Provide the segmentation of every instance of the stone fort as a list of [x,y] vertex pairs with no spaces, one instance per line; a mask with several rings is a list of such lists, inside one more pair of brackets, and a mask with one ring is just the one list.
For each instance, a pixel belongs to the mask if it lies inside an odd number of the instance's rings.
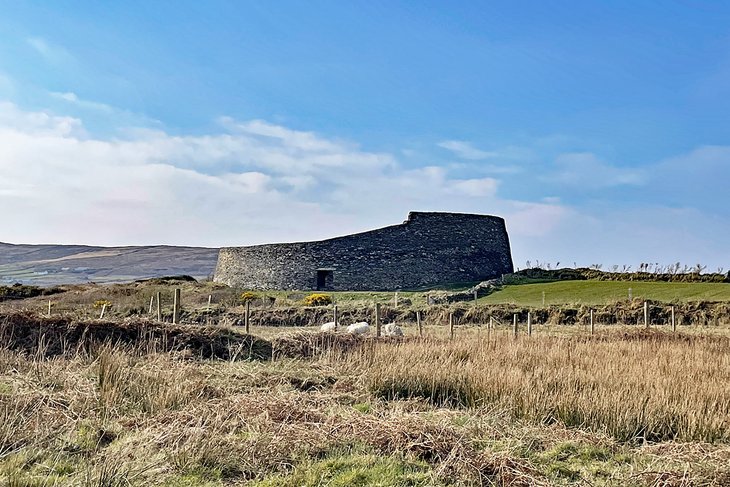
[[514,271],[505,221],[500,217],[485,215],[435,212],[411,212],[404,223],[365,232],[313,242],[286,243],[224,248],[220,249],[214,281],[245,289],[272,290],[318,290],[335,291],[356,290],[389,291],[423,289],[446,285],[487,280]]

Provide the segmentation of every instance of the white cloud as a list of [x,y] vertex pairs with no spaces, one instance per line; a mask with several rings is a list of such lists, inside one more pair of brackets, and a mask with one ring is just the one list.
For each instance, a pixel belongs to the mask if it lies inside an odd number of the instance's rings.
[[116,110],[109,105],[102,103],[81,99],[73,92],[50,92],[50,95],[55,98],[83,108],[98,111],[107,114],[114,112]]
[[27,43],[32,47],[38,52],[43,55],[49,54],[51,50],[47,43],[42,38],[34,37],[26,39]]
[[336,153],[340,152],[345,144],[343,143],[336,143],[322,138],[311,132],[292,130],[282,126],[273,124],[260,120],[254,120],[246,122],[237,122],[229,117],[224,117],[220,119],[222,125],[234,132],[238,132],[270,139],[284,147],[291,149],[310,152],[331,153]]
[[[513,206],[508,223],[508,227],[511,233],[517,235],[528,238],[541,237],[551,234],[557,226],[570,219],[575,216],[575,211],[556,203],[513,202]],[[544,245],[543,241],[540,245]]]
[[[444,166],[403,167],[393,154],[364,151],[355,144],[260,121],[248,122],[224,121],[228,131],[198,136],[181,136],[150,129],[129,130],[124,139],[105,139],[88,135],[80,119],[51,113],[25,111],[10,103],[0,103],[0,207],[4,208],[1,240],[22,243],[152,244],[157,243],[220,246],[325,238],[401,222],[409,211],[458,211],[501,215],[506,219],[516,264],[529,260],[635,265],[641,261],[697,263],[730,267],[730,262],[721,262],[730,233],[730,221],[722,208],[719,216],[688,207],[676,208],[661,205],[636,207],[573,208],[563,205],[557,195],[532,194],[534,202],[500,199],[498,189],[509,182],[487,177],[465,178]],[[707,147],[657,165],[669,180],[682,180],[693,166],[699,168],[698,182],[710,178],[714,189],[723,185],[727,178],[711,178],[727,165],[730,148]],[[635,181],[587,158],[588,164],[613,183]]]
[[652,169],[652,180],[657,182],[661,191],[672,197],[680,197],[694,201],[701,200],[706,201],[711,205],[717,206],[717,196],[727,194],[728,177],[730,179],[730,146],[701,146],[685,154],[665,160],[656,165]]
[[631,168],[621,168],[604,163],[593,154],[584,152],[585,153],[569,153],[558,156],[555,162],[557,169],[556,173],[545,178],[565,185],[578,186],[586,188],[595,188],[625,185],[639,185],[644,183],[645,176],[642,170]]
[[46,93],[52,106],[61,110],[70,111],[87,119],[98,122],[105,126],[111,123],[110,131],[119,135],[125,135],[131,138],[138,138],[142,135],[148,136],[156,132],[150,127],[159,127],[163,125],[159,120],[153,119],[143,114],[134,112],[97,101],[81,97],[74,92],[56,92],[50,91]]
[[78,97],[75,93],[69,92],[62,93],[56,92],[51,92],[50,94],[55,97],[64,100],[74,103],[78,103],[79,102],[79,98]]
[[496,152],[488,152],[475,148],[470,142],[455,140],[448,140],[438,143],[437,145],[454,153],[459,158],[470,160],[481,160],[496,157],[500,154]]
[[[324,238],[396,223],[412,210],[456,211],[499,214],[508,218],[514,213],[528,219],[531,211],[542,212],[544,205],[530,206],[497,198],[498,179],[455,177],[444,167],[403,168],[392,154],[365,151],[351,142],[328,139],[312,132],[300,131],[262,121],[239,122],[231,119],[221,120],[227,130],[208,135],[190,136],[171,135],[161,130],[130,130],[124,139],[104,139],[88,135],[79,119],[42,112],[27,112],[10,103],[0,103],[0,205],[5,209],[2,240],[20,242],[77,242],[93,244],[140,244],[159,243],[219,246]],[[78,102],[78,96],[65,94],[69,102]],[[543,229],[549,229],[548,219],[542,217]]]
[[492,178],[482,178],[479,179],[453,180],[450,185],[452,192],[458,195],[463,195],[479,197],[492,197],[496,196],[498,181]]
[[18,109],[14,104],[0,101],[0,130],[7,133],[24,134],[35,136],[47,135],[68,136],[83,136],[84,132],[81,120],[73,117],[52,115],[46,112],[29,112]]
[[48,62],[54,64],[61,64],[75,60],[74,59],[70,52],[63,47],[49,43],[46,39],[39,37],[30,37],[26,39],[27,44],[43,57]]

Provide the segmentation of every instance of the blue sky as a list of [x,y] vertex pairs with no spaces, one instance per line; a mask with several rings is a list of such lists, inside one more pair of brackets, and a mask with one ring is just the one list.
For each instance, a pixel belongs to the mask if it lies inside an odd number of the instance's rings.
[[498,214],[507,219],[516,265],[535,260],[573,264],[704,263],[712,268],[729,267],[730,212],[726,187],[730,174],[730,6],[720,2],[425,2],[118,2],[0,2],[0,205],[9,210],[0,241],[108,244],[183,244],[212,246],[321,238],[401,222],[409,210],[463,211]]

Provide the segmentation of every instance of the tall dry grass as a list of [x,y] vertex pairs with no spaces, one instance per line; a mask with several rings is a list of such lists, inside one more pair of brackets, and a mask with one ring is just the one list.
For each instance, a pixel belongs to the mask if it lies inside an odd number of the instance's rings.
[[453,341],[439,340],[391,342],[352,355],[353,364],[365,364],[367,385],[374,394],[388,399],[405,398],[425,398],[438,405],[473,407],[494,406],[508,410],[515,417],[546,423],[557,422],[608,434],[621,441],[647,440],[651,441],[674,440],[721,442],[730,441],[730,339],[719,337],[692,337],[642,332],[638,334],[603,334],[593,338],[524,337],[516,340],[505,335],[493,337],[491,341],[477,340]]
[[205,384],[205,378],[196,367],[173,359],[170,355],[158,354],[151,357],[137,357],[122,349],[109,345],[103,345],[95,361],[98,385],[98,405],[104,418],[137,412],[147,414],[152,414],[171,409],[177,409],[191,402],[210,397],[211,389]]
[[[464,333],[463,342],[377,339],[328,334],[294,335],[277,342],[273,361],[201,360],[199,354],[166,353],[143,337],[136,345],[104,343],[49,358],[40,340],[37,351],[0,349],[0,485],[241,485],[262,480],[264,485],[299,485],[295,472],[312,469],[322,475],[306,485],[324,485],[326,476],[360,475],[361,463],[343,472],[338,467],[364,454],[392,460],[390,479],[376,485],[564,485],[582,479],[613,485],[727,485],[730,454],[727,445],[659,443],[649,457],[643,453],[645,446],[627,444],[586,431],[514,421],[498,405],[522,416],[604,430],[605,414],[625,409],[626,420],[635,416],[639,402],[648,394],[634,384],[615,384],[625,369],[643,364],[670,382],[683,373],[695,381],[676,385],[678,398],[665,401],[683,415],[694,404],[696,428],[682,433],[688,437],[723,426],[706,424],[709,413],[725,410],[728,342],[700,337],[600,336],[590,342],[577,337],[536,337],[515,341],[503,335],[487,343],[484,335]],[[373,396],[420,396],[436,404],[452,403],[456,408],[434,407],[423,400],[389,401]],[[640,420],[655,426],[657,405],[649,401]],[[421,480],[409,484],[399,471],[417,464]],[[602,388],[616,394],[629,390],[636,396],[619,403]],[[707,402],[712,381],[720,399],[713,405]],[[594,397],[609,397],[602,409],[592,408]],[[634,382],[647,386],[653,377],[645,373]],[[595,415],[567,420],[576,411]],[[660,382],[655,390],[670,387]]]

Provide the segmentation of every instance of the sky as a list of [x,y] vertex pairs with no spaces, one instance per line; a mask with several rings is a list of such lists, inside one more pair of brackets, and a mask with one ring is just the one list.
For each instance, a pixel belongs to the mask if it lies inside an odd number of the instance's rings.
[[45,2],[0,0],[0,241],[14,243],[65,243],[103,245],[195,245],[212,247],[320,239],[401,223],[410,211],[453,211],[499,215],[506,219],[516,268],[530,264],[575,265],[703,264],[710,270],[730,269],[730,3],[703,1],[507,1],[501,2],[293,1]]

